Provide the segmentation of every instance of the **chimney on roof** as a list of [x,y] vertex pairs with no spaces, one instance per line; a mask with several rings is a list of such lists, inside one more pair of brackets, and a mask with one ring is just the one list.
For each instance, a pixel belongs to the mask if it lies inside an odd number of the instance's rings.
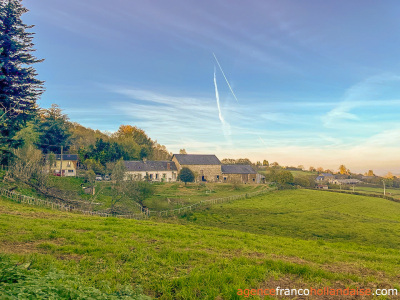
[[167,170],[170,170],[171,168],[171,166],[169,162],[167,164]]

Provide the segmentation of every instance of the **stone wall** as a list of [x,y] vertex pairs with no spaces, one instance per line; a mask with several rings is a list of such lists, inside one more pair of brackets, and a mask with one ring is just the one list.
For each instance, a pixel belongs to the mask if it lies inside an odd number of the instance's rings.
[[232,183],[256,183],[256,178],[257,174],[223,174],[222,177],[223,178],[223,182]]

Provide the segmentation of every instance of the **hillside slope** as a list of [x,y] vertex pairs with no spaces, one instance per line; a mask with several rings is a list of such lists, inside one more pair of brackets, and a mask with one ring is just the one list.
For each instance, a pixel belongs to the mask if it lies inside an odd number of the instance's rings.
[[[145,295],[165,299],[231,299],[236,297],[237,290],[246,288],[305,287],[382,287],[398,288],[399,263],[398,258],[398,240],[392,240],[399,232],[400,213],[397,204],[382,199],[309,191],[283,191],[256,198],[215,206],[181,220],[141,221],[107,218],[90,217],[35,208],[16,204],[4,199],[0,200],[0,251],[7,256],[22,262],[32,262],[31,267],[43,270],[54,268],[72,274],[78,274],[85,284],[107,293],[118,291],[124,285],[141,286]],[[334,206],[337,214],[330,218]],[[349,228],[349,234],[345,234],[345,228]],[[373,235],[378,239],[374,243]]]

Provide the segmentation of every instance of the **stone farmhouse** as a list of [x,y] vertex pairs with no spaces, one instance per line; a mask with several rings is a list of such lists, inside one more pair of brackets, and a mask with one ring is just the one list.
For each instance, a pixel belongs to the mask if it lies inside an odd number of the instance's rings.
[[194,173],[196,182],[202,181],[213,182],[217,182],[221,181],[222,174],[221,167],[221,163],[219,159],[214,155],[209,155],[187,154],[173,154],[172,160],[176,165],[179,172],[182,168],[186,167],[190,169]]
[[196,182],[219,182],[258,183],[262,182],[263,176],[259,174],[249,165],[223,165],[215,155],[191,154],[174,154],[171,161],[123,161],[126,169],[125,180],[147,180],[155,182],[174,182],[178,180],[178,174],[184,167],[188,168],[194,173]]
[[123,161],[126,169],[125,180],[148,180],[158,182],[173,182],[177,181],[178,172],[175,163],[171,161]]

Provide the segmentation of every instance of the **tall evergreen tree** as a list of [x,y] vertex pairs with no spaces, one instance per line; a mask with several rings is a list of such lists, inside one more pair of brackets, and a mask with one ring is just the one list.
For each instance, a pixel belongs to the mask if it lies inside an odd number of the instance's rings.
[[13,137],[36,113],[36,101],[44,91],[43,82],[36,78],[37,74],[32,65],[42,61],[31,54],[35,51],[32,42],[34,33],[26,31],[30,29],[34,26],[22,23],[21,16],[28,11],[28,10],[21,5],[20,0],[0,0],[0,155],[3,160],[10,156],[11,150],[19,145],[19,141]]
[[41,109],[39,114],[40,116],[40,121],[38,126],[39,136],[39,140],[37,144],[40,149],[45,153],[53,152],[56,153],[60,153],[61,146],[63,146],[64,150],[68,150],[70,142],[69,138],[71,134],[70,134],[68,126],[68,119],[67,115],[63,114],[61,109],[56,104],[52,104],[51,108],[47,109]]

